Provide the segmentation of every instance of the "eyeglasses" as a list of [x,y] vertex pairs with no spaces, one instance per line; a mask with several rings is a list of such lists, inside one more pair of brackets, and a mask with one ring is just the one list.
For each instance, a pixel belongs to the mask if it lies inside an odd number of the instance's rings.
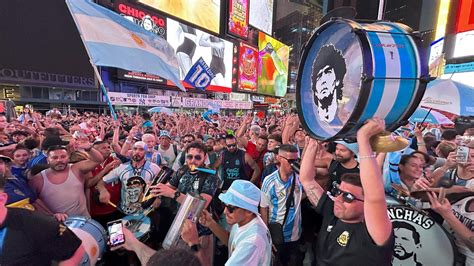
[[283,156],[279,155],[280,157],[286,160],[287,160],[290,165],[295,163],[299,162],[299,159],[290,159]]
[[193,158],[198,161],[200,161],[202,158],[202,156],[198,154],[199,155],[194,155],[194,156],[191,154],[187,154],[186,157],[187,160],[192,160]]
[[342,190],[340,189],[338,184],[335,182],[333,182],[333,186],[331,190],[331,194],[335,197],[337,197],[342,194],[342,198],[344,202],[348,203],[352,203],[355,200],[363,202],[365,201],[357,198],[357,197],[350,193]]
[[225,145],[229,148],[237,147],[237,145],[235,144],[228,144],[230,145]]
[[186,143],[190,143],[193,141],[191,140],[184,140],[181,142]]
[[225,206],[227,209],[229,213],[233,213],[236,209],[239,209],[239,207],[234,206],[225,204]]

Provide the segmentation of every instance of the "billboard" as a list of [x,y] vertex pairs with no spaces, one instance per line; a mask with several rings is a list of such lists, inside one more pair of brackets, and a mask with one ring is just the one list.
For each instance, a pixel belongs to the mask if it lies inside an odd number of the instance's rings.
[[258,93],[280,97],[284,97],[287,91],[288,73],[289,57],[290,48],[286,45],[261,32],[260,31],[258,41],[259,56],[258,77]]
[[257,81],[258,75],[257,71],[258,67],[258,49],[248,45],[244,43],[240,43],[239,48],[240,51],[239,56],[239,68],[238,75],[239,81],[238,86],[238,90],[242,91],[257,92]]
[[229,12],[228,29],[228,33],[241,38],[247,39],[248,35],[248,13],[249,7],[248,9],[249,0],[229,0]]
[[272,34],[273,12],[273,4],[274,0],[256,0],[250,1],[249,12],[249,24],[262,31],[270,35]]
[[139,2],[189,22],[216,33],[219,33],[220,13],[220,1],[210,0],[175,0],[171,1],[155,0],[137,0]]
[[474,56],[474,49],[472,49],[472,45],[474,42],[474,30],[473,30],[465,32],[457,33],[455,37],[455,42],[453,54],[452,58],[469,57],[470,57]]
[[[226,91],[230,92],[232,87],[232,75],[233,53],[233,43],[214,36],[187,25],[168,18],[167,21],[167,30],[168,28],[167,41],[175,50],[179,65],[180,71],[180,78],[183,80],[191,67],[195,64],[198,59],[202,57],[206,63],[211,69],[215,76],[207,90],[216,91],[216,86],[218,91]],[[224,90],[218,88],[225,88]]]
[[166,39],[166,18],[153,12],[151,12],[141,7],[122,1],[116,1],[115,6],[115,11],[121,15],[125,18],[141,26],[146,30],[154,33],[157,35]]
[[455,32],[457,33],[469,31],[474,30],[474,0],[460,0],[460,2],[458,8],[458,16],[456,21],[456,25]]

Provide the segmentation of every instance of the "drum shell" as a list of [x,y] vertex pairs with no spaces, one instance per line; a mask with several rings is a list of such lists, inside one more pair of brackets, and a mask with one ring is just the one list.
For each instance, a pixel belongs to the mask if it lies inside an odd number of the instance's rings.
[[401,245],[406,252],[413,252],[417,256],[417,261],[425,265],[455,265],[455,259],[458,253],[454,242],[451,235],[442,226],[437,223],[430,217],[414,209],[402,204],[396,199],[390,196],[386,197],[389,218],[394,226],[395,241],[394,262],[398,265],[414,265],[412,260],[408,258],[404,260],[400,259],[403,253],[402,249],[397,249],[397,243]]
[[92,219],[87,217],[70,217],[65,221],[65,225],[72,231],[82,240],[82,244],[86,252],[81,262],[81,265],[95,265],[98,260],[105,251],[107,246],[107,233],[103,227],[99,223]]
[[[129,230],[133,233],[135,237],[141,241],[146,241],[147,238],[148,240],[149,233],[151,229],[151,219],[148,217],[142,214],[138,215],[129,215],[122,218],[122,220],[127,228]],[[141,222],[140,223],[139,225],[135,225],[136,220],[137,221]]]
[[[407,121],[418,105],[424,93],[428,79],[427,56],[427,50],[420,45],[420,40],[412,35],[412,30],[404,25],[396,23],[380,22],[369,24],[360,24],[354,21],[345,19],[335,19],[324,24],[317,29],[305,47],[299,69],[296,92],[298,113],[303,126],[310,135],[321,140],[329,140],[349,138],[354,138],[357,130],[363,125],[366,120],[375,116],[385,119],[388,131],[392,131]],[[325,46],[332,46],[345,60],[343,87],[335,90],[333,97],[337,100],[336,113],[333,120],[324,122],[319,113],[318,106],[322,104],[318,97],[315,73],[318,68],[319,54]],[[378,38],[382,40],[378,43],[374,43]],[[386,60],[383,56],[393,56]]]

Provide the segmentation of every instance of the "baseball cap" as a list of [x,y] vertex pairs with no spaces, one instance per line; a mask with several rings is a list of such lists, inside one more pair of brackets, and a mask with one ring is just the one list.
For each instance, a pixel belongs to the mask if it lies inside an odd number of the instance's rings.
[[345,141],[335,141],[335,143],[340,144],[344,146],[348,149],[352,151],[355,155],[358,155],[358,144],[356,143],[349,143]]
[[258,208],[259,202],[260,202],[261,192],[254,184],[246,180],[235,180],[226,192],[219,195],[219,198],[223,203],[241,208],[249,211],[259,216]]
[[171,139],[171,138],[168,131],[164,130],[161,130],[160,133],[160,137],[164,137],[162,136],[167,137],[170,139]]
[[8,163],[12,161],[13,160],[9,157],[2,155],[0,155],[0,160],[5,161],[3,162]]

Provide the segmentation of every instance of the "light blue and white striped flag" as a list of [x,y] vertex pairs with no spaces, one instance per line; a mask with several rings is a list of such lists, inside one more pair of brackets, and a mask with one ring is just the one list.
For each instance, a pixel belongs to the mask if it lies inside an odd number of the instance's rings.
[[185,91],[179,77],[179,73],[178,62],[173,49],[166,40],[151,33],[136,24],[109,10],[88,0],[65,0],[77,26],[93,64],[100,66],[114,67],[134,71],[143,72],[160,76],[171,81],[182,90]]

